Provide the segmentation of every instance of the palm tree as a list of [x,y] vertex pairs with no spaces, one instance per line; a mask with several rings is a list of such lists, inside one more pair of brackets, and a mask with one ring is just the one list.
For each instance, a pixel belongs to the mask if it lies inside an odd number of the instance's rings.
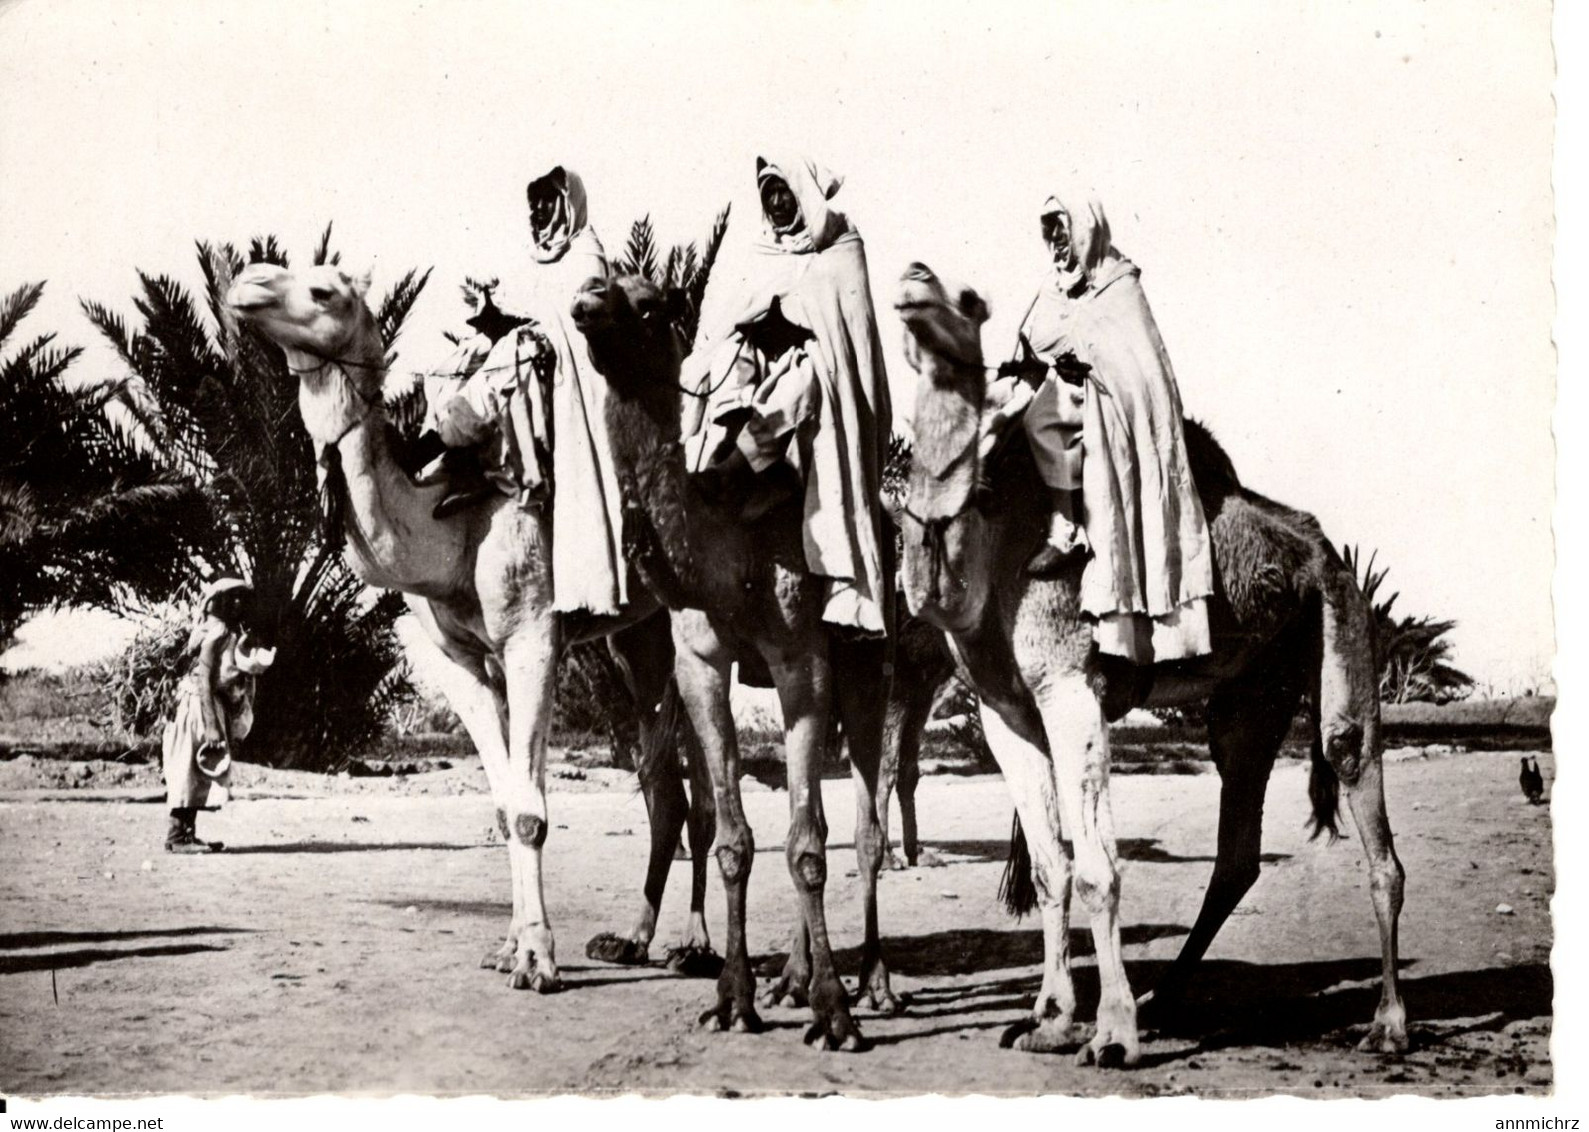
[[704,243],[699,250],[694,242],[674,246],[661,255],[649,217],[643,217],[633,224],[623,253],[611,262],[614,273],[640,275],[664,289],[679,292],[686,302],[677,323],[687,350],[694,342],[698,327],[700,310],[709,278],[728,227],[730,208],[726,205],[716,216]]
[[[177,581],[171,539],[182,545],[185,529],[203,522],[207,513],[202,496],[187,480],[172,473],[111,416],[111,406],[126,404],[126,383],[71,384],[65,377],[82,350],[56,346],[53,334],[41,334],[0,361],[0,652],[26,616],[43,609],[71,604],[113,609],[162,597]],[[29,283],[0,300],[0,350],[42,298],[44,283]]]
[[1376,552],[1364,563],[1360,549],[1345,545],[1341,553],[1373,611],[1380,697],[1383,702],[1398,703],[1421,701],[1442,703],[1468,695],[1473,686],[1473,679],[1449,663],[1453,654],[1453,645],[1445,636],[1457,623],[1452,620],[1438,620],[1425,616],[1397,617],[1391,612],[1400,592],[1381,600],[1378,595],[1389,568],[1375,569]]
[[[316,484],[314,452],[296,411],[297,386],[278,347],[233,321],[222,300],[232,278],[249,262],[288,263],[274,237],[252,241],[246,257],[231,245],[196,247],[206,286],[199,302],[170,277],[140,273],[141,293],[134,300],[140,324],[133,326],[104,305],[85,301],[82,308],[129,369],[127,402],[138,433],[164,473],[201,493],[207,505],[202,517],[183,524],[179,541],[163,544],[175,577],[161,596],[187,608],[204,582],[222,574],[245,577],[255,588],[254,625],[278,647],[277,662],[259,682],[256,727],[247,743],[248,757],[276,765],[319,769],[338,766],[379,735],[388,710],[412,694],[392,625],[404,608],[398,594],[374,595],[360,584],[320,532],[323,514]],[[135,726],[147,727],[164,697],[147,692],[176,673],[181,634],[169,624],[145,636],[129,653],[119,698]],[[378,306],[377,319],[389,353],[428,276],[409,271]],[[339,261],[329,250],[329,226],[313,256],[316,264]]]

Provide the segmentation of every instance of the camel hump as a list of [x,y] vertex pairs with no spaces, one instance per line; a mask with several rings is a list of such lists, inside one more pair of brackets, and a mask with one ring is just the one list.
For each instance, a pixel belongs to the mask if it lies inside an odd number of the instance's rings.
[[1220,497],[1237,491],[1241,485],[1232,461],[1208,428],[1196,419],[1188,417],[1184,421],[1184,435],[1192,478],[1202,494],[1211,497]]

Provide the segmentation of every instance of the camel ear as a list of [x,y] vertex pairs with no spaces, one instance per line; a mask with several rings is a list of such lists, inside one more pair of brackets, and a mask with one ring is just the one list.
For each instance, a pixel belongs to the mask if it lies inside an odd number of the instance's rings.
[[768,164],[765,158],[758,156],[756,160],[756,172],[758,180]]
[[361,299],[366,297],[370,289],[372,281],[373,268],[367,268],[363,273],[349,276],[349,281],[356,295]]
[[958,300],[958,308],[962,314],[979,322],[986,322],[990,315],[989,306],[975,290],[970,288],[966,288],[961,291]]
[[687,312],[689,304],[689,298],[687,292],[682,288],[673,287],[668,289],[665,295],[665,308],[669,322],[675,322],[682,318]]

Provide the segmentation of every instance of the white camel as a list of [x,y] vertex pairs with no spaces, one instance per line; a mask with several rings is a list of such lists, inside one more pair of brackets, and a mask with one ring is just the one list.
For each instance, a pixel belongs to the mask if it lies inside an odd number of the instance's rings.
[[[564,644],[623,632],[630,645],[628,660],[643,721],[659,701],[671,675],[672,657],[667,618],[653,616],[662,607],[642,589],[622,616],[558,615],[552,610],[550,520],[540,507],[526,509],[503,495],[443,520],[431,517],[443,487],[417,487],[394,459],[381,392],[387,362],[378,326],[364,299],[369,284],[327,264],[295,272],[270,264],[253,264],[236,277],[225,296],[229,311],[283,348],[288,369],[298,378],[300,412],[319,459],[321,482],[343,513],[347,563],[370,586],[401,591],[418,620],[455,668],[445,692],[481,755],[496,808],[498,827],[509,848],[514,908],[507,938],[483,963],[508,972],[510,986],[550,993],[562,986],[542,883],[542,854],[548,828],[545,771],[555,665]],[[707,940],[704,920],[695,911],[687,939]],[[664,852],[669,856],[680,832],[675,823]]]

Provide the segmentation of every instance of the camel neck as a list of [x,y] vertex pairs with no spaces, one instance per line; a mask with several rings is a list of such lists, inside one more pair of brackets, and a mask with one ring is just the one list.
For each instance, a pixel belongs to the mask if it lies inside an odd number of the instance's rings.
[[732,565],[739,559],[744,530],[721,515],[700,496],[688,477],[680,436],[680,413],[674,384],[667,385],[665,393],[642,399],[610,394],[607,404],[608,424],[626,512],[635,518],[626,521],[626,536],[632,533],[634,565],[648,588],[668,607],[723,610],[739,598],[732,580],[738,573]]
[[[380,396],[363,392],[343,363],[336,362],[293,368],[300,373],[300,410],[322,465],[341,464],[348,565],[368,585],[431,596],[451,594],[469,567],[464,558],[466,527],[464,520],[438,522],[430,516],[439,492],[417,488],[392,457],[387,437],[387,416]],[[381,384],[365,380],[378,390]]]
[[939,477],[976,449],[985,395],[985,371],[980,363],[949,358],[939,353],[922,351],[919,366],[919,379],[913,422],[914,440],[914,463]]

